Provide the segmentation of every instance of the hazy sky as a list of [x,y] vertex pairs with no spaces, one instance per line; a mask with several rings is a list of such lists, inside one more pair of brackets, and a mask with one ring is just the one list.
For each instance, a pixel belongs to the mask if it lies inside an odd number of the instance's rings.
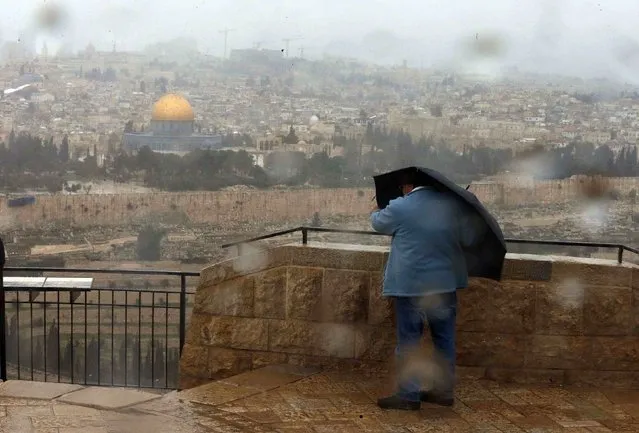
[[[291,51],[303,45],[308,56],[321,55],[327,45],[334,41],[351,55],[388,57],[387,61],[398,61],[392,57],[405,54],[389,52],[389,57],[378,53],[383,47],[362,46],[362,38],[368,33],[379,30],[392,31],[405,47],[411,63],[437,63],[463,60],[471,55],[460,48],[460,41],[472,41],[476,35],[498,35],[501,46],[498,62],[570,73],[639,75],[639,60],[634,60],[635,52],[639,52],[639,28],[636,24],[639,17],[639,1],[633,0],[483,0],[326,0],[313,2],[296,0],[113,0],[62,0],[55,2],[36,0],[0,0],[3,11],[0,17],[0,31],[4,40],[17,38],[21,31],[36,29],[36,11],[44,4],[54,4],[62,7],[70,17],[54,32],[58,41],[63,40],[76,48],[83,47],[91,40],[100,49],[110,48],[115,40],[119,49],[138,49],[151,42],[183,36],[195,38],[201,51],[219,55],[223,53],[223,36],[218,32],[226,27],[235,29],[229,36],[229,48],[250,47],[254,41],[264,40],[263,48],[282,48],[284,37],[304,36],[304,40],[291,43]],[[46,34],[41,29],[37,29],[40,38]],[[387,51],[397,51],[395,46]]]

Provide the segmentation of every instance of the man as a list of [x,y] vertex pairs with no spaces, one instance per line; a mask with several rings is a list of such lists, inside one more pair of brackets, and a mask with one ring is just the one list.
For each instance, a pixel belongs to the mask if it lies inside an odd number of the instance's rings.
[[406,363],[411,353],[422,341],[425,320],[429,326],[434,347],[443,362],[442,369],[443,373],[434,389],[422,391],[418,372],[408,373],[408,377],[400,377],[398,392],[391,396],[378,399],[378,406],[387,409],[419,410],[422,401],[451,407],[454,401],[455,341],[456,310],[457,306],[456,289],[467,287],[468,277],[463,247],[473,241],[477,231],[469,218],[469,212],[455,195],[439,191],[427,185],[418,185],[416,174],[408,174],[402,180],[402,197],[392,200],[384,210],[374,209],[371,215],[371,225],[375,231],[392,236],[391,248],[384,275],[383,295],[393,298],[396,314],[397,342],[396,354],[400,365]]

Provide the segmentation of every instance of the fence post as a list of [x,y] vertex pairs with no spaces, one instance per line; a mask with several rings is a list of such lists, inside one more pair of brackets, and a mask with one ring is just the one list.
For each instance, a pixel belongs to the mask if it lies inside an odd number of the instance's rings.
[[181,273],[180,278],[181,282],[180,293],[179,330],[179,352],[181,357],[183,347],[185,342],[186,324],[186,275]]
[[1,238],[0,240],[0,358],[0,378],[3,382],[7,380],[7,356],[6,333],[5,325],[6,321],[6,307],[5,303],[4,276],[5,256],[6,258],[4,245]]
[[623,246],[619,246],[618,251],[618,263],[621,264],[623,260],[624,246],[622,245]]
[[308,229],[305,227],[303,227],[302,230],[302,242],[305,246],[308,242]]

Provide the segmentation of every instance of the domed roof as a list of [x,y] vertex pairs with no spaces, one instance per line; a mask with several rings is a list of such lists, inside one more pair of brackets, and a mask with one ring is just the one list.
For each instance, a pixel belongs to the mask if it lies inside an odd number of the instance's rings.
[[166,94],[159,99],[154,105],[152,111],[152,120],[157,121],[194,121],[195,117],[191,104],[183,97],[176,94]]

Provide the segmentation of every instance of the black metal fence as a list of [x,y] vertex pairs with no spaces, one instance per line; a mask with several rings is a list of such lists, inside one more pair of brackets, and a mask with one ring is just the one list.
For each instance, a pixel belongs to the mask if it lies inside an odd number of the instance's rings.
[[[185,337],[187,311],[191,305],[193,292],[188,290],[190,278],[200,276],[197,272],[52,268],[18,268],[6,267],[0,287],[0,329],[0,374],[3,380],[15,379],[95,385],[172,389],[177,388],[179,360]],[[89,277],[93,280],[87,288],[76,284],[77,278],[50,278],[61,275],[68,277]],[[56,284],[36,284],[43,279],[54,280]],[[7,278],[17,276],[30,278]]]
[[[177,387],[180,354],[184,343],[188,312],[194,292],[188,290],[190,278],[197,278],[200,273],[173,271],[51,268],[27,268],[5,267],[0,266],[0,379],[15,379],[95,385],[173,389]],[[244,244],[298,233],[302,233],[302,242],[307,245],[310,232],[384,236],[376,232],[315,227],[298,227],[224,245],[223,249],[237,245],[240,255]],[[624,250],[639,255],[639,250],[621,244],[544,240],[506,239],[512,244],[616,249],[619,263],[623,261]],[[92,278],[91,284],[83,286],[63,281],[53,285],[21,284],[14,279],[10,287],[5,287],[5,276],[42,277],[50,278],[57,275]]]
[[[354,230],[318,227],[301,226],[285,230],[271,233],[248,239],[222,245],[222,248],[237,247],[239,254],[242,254],[242,247],[247,244],[263,240],[271,239],[297,233],[301,233],[302,237],[302,243],[307,245],[309,233],[313,232],[320,233],[326,233],[347,234],[373,236],[383,236],[388,237],[388,235],[372,231]],[[639,250],[622,244],[612,243],[589,242],[554,240],[542,240],[505,238],[507,244],[531,245],[542,246],[577,247],[600,249],[609,249],[616,250],[618,263],[622,263],[624,252],[629,252],[639,255]]]

